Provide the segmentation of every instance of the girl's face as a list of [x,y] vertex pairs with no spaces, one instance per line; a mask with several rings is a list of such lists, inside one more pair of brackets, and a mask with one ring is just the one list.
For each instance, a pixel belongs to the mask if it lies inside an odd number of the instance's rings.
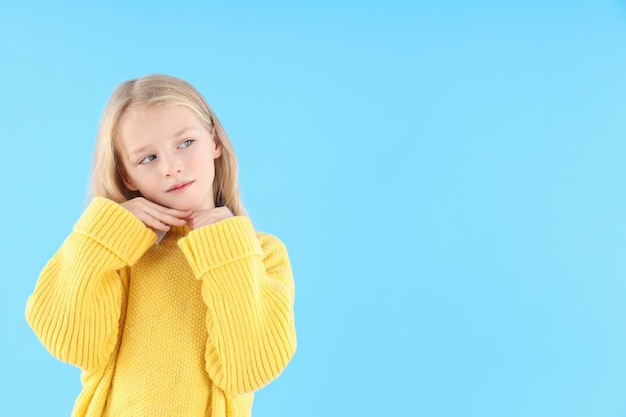
[[121,121],[117,149],[125,171],[119,173],[128,189],[140,192],[146,199],[163,206],[180,210],[197,210],[214,208],[213,185],[215,171],[214,160],[220,156],[222,151],[220,143],[216,143],[214,129],[209,133],[191,111],[185,107],[172,105],[157,106],[137,109],[125,115]]

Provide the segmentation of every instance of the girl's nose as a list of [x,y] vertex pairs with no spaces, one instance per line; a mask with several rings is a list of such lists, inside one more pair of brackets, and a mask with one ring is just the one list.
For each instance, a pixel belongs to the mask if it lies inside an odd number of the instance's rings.
[[182,171],[182,164],[178,158],[171,157],[167,158],[167,156],[163,162],[164,176],[168,177],[180,174]]

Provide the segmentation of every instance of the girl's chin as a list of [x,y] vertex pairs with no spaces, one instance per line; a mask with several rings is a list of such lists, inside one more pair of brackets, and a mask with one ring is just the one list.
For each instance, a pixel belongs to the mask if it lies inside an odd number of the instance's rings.
[[208,203],[203,201],[199,202],[182,202],[182,201],[178,204],[170,202],[164,202],[153,200],[149,200],[157,204],[167,208],[183,211],[190,211],[194,212],[195,211],[206,210],[211,209],[216,207],[209,202]]
[[167,207],[169,208],[181,211],[192,211],[192,212],[197,210],[196,208],[185,205],[173,205],[175,206],[171,206]]

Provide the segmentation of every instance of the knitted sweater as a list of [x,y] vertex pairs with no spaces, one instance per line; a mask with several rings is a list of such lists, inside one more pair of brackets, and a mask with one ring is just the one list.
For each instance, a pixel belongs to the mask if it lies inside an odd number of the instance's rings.
[[276,237],[254,231],[248,218],[237,216],[194,230],[173,227],[159,244],[155,244],[157,235],[120,205],[103,198],[94,198],[58,251],[43,269],[26,309],[27,320],[45,347],[57,358],[82,368],[82,390],[75,404],[73,416],[205,416],[220,417],[250,416],[254,392],[278,376],[293,356],[296,346],[293,310],[294,290],[291,270],[285,247]]

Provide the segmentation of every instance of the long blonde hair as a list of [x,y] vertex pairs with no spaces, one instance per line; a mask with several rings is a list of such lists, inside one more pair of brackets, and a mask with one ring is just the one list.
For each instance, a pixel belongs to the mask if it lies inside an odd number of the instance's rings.
[[222,125],[202,95],[190,84],[184,80],[168,75],[154,74],[124,82],[115,89],[104,110],[99,127],[95,148],[91,176],[90,193],[92,197],[98,196],[107,198],[120,203],[138,196],[137,192],[130,191],[124,184],[119,172],[123,168],[116,149],[116,144],[119,137],[119,122],[129,109],[163,105],[180,105],[190,109],[208,131],[215,129],[216,139],[222,146],[222,154],[215,162],[215,174],[213,193],[216,207],[226,206],[236,215],[245,215],[246,213],[239,193],[237,175],[237,161],[232,144]]

